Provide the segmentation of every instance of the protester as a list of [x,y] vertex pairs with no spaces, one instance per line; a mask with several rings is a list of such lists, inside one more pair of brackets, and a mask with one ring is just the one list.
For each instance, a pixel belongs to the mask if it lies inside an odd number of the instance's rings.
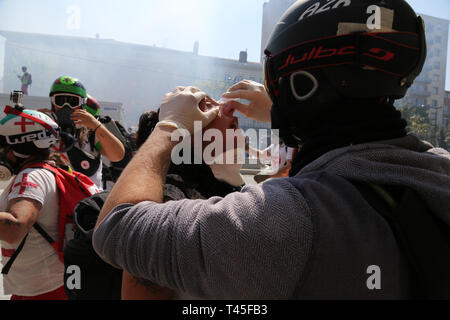
[[22,76],[18,75],[17,76],[21,82],[21,90],[24,94],[25,95],[29,95],[29,91],[28,88],[32,83],[32,76],[31,74],[27,72],[27,67],[25,66],[22,67],[23,74]]
[[123,159],[125,152],[123,144],[97,119],[100,109],[98,102],[92,97],[87,94],[84,86],[79,80],[71,77],[59,77],[53,84],[50,90],[50,95],[52,102],[52,110],[62,131],[62,140],[60,144],[55,147],[55,151],[60,152],[64,155],[67,163],[71,168],[88,176],[96,185],[101,191],[103,186],[102,179],[102,156],[104,156],[113,162],[117,162]]
[[[430,225],[444,224],[447,229],[450,222],[450,154],[406,133],[406,123],[393,105],[395,100],[403,97],[421,71],[425,60],[426,46],[423,22],[405,1],[354,0],[337,2],[326,10],[318,10],[325,1],[297,1],[280,20],[266,45],[265,82],[273,104],[271,112],[255,103],[256,96],[249,85],[236,96],[250,101],[250,105],[234,104],[235,108],[253,119],[271,121],[273,128],[280,130],[280,138],[290,147],[301,147],[293,162],[289,178],[272,179],[258,186],[246,186],[239,192],[206,200],[185,200],[162,203],[165,179],[176,142],[171,142],[171,135],[178,128],[185,128],[192,133],[194,120],[207,126],[216,114],[200,112],[198,105],[206,94],[191,87],[176,90],[165,96],[160,107],[160,123],[127,168],[108,198],[99,217],[93,239],[94,247],[103,259],[135,276],[193,297],[208,299],[402,299],[432,296],[448,299],[448,250],[436,250],[431,243],[446,247],[444,241],[436,241],[440,227],[431,232]],[[402,210],[403,205],[411,211],[400,211],[400,228],[382,216],[388,212]],[[371,14],[375,9],[391,18],[378,19],[380,29],[371,27]],[[363,193],[361,186],[374,190]],[[379,211],[377,203],[388,209]],[[406,242],[401,232],[409,234]],[[425,257],[433,257],[428,264]],[[417,222],[428,219],[428,224]],[[417,273],[417,262],[422,268]]]
[[[57,188],[53,173],[41,168],[25,168],[34,162],[44,162],[48,161],[51,146],[57,142],[58,125],[46,115],[36,111],[22,110],[29,117],[24,117],[9,113],[0,121],[0,134],[5,153],[1,155],[0,166],[1,175],[6,181],[11,176],[16,176],[0,197],[0,235],[2,255],[2,263],[5,268],[17,250],[20,253],[8,273],[3,275],[4,294],[12,294],[11,300],[66,300],[63,284],[64,265],[60,261],[57,253],[47,240],[32,227],[37,221],[53,239],[58,239],[58,220],[59,208]],[[21,251],[18,244],[27,236]]]
[[[200,164],[184,164],[176,165],[172,163],[169,168],[164,187],[163,202],[173,201],[185,199],[206,199],[215,196],[225,197],[229,193],[240,190],[244,182],[240,172],[241,164],[237,163],[225,164],[212,164],[208,166],[204,163]],[[124,272],[124,280],[122,284],[122,299],[165,299],[180,298],[170,289],[157,286],[144,279],[137,279]],[[142,146],[155,128],[158,122],[158,113],[154,111],[149,111],[142,114],[139,121],[139,126],[137,134],[137,145],[139,149]],[[224,133],[226,129],[237,129],[237,119],[233,115],[234,110],[226,106],[222,106],[221,111],[218,116],[205,130],[212,129],[217,129]],[[208,98],[208,104],[205,99],[201,105],[201,109],[205,111],[219,105],[213,100]],[[205,144],[202,149],[203,149],[209,144]]]

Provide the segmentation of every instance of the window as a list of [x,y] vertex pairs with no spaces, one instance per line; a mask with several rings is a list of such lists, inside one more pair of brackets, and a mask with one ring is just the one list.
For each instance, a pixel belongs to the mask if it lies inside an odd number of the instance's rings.
[[437,103],[438,104],[437,100],[432,100],[432,105],[433,107],[437,107]]
[[439,69],[440,69],[440,62],[435,62],[434,64],[434,68]]
[[439,88],[435,87],[433,87],[433,93],[434,95],[438,95],[439,93]]
[[434,83],[435,82],[439,82],[440,80],[440,76],[438,75],[434,75],[433,78]]
[[440,49],[437,49],[436,52],[436,56],[439,57],[440,57],[440,53],[441,53]]

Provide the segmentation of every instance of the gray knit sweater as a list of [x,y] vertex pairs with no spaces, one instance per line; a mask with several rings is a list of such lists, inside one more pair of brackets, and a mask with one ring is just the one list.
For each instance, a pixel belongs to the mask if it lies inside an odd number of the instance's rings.
[[[362,262],[381,264],[387,272],[383,284],[385,294],[379,297],[402,298],[407,296],[402,288],[405,271],[394,239],[387,224],[362,198],[360,194],[346,179],[351,179],[376,183],[408,186],[419,192],[436,216],[450,225],[450,154],[442,149],[434,148],[412,136],[399,139],[352,146],[334,150],[324,155],[306,167],[294,177],[270,180],[259,186],[247,186],[240,192],[231,194],[224,198],[215,197],[208,200],[189,200],[173,201],[163,204],[144,202],[134,205],[124,204],[117,207],[102,223],[93,238],[94,248],[103,259],[114,266],[125,269],[133,275],[176,290],[180,298],[227,299],[349,298],[371,298],[365,292],[366,266]],[[330,227],[325,231],[319,232],[321,225]],[[330,272],[330,281],[322,276]],[[308,276],[315,281],[308,284]]]

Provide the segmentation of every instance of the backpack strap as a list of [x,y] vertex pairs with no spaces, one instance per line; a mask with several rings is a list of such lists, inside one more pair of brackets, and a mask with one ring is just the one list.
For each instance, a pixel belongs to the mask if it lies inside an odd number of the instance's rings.
[[[53,247],[58,254],[59,257],[62,262],[63,260],[63,256],[59,249],[61,246],[61,242],[62,240],[60,239],[56,241],[37,223],[36,222],[33,226],[37,232],[42,235],[45,240]],[[58,169],[58,168],[53,165],[50,164],[45,162],[35,162],[26,167],[27,169],[30,168],[38,168],[46,170],[50,172],[55,175],[55,181],[57,178],[57,176],[61,176],[61,174]],[[65,226],[59,226],[59,235],[63,232],[60,229],[64,227]],[[58,183],[56,181],[57,187],[59,189]]]
[[[6,275],[8,274],[10,269],[20,253],[23,249],[24,245],[29,234],[28,232],[27,234],[21,242],[20,244],[1,271],[2,274]],[[57,247],[58,243],[54,241],[50,235],[37,223],[36,222],[33,226],[37,232],[39,232],[48,243],[57,251]]]
[[28,234],[27,234],[22,241],[18,247],[14,252],[12,256],[11,256],[9,260],[2,269],[1,273],[4,275],[6,275],[10,272],[9,271],[17,257],[22,250],[26,241]]
[[417,192],[410,188],[400,187],[382,186],[368,183],[351,181],[366,200],[378,213],[384,217],[389,224],[400,248],[407,258],[413,277],[413,293],[415,299],[450,299],[450,294],[450,256],[446,253],[450,253],[450,227],[440,220],[433,214]]
[[55,241],[41,226],[37,223],[36,222],[33,226],[37,232],[39,232],[42,237],[56,250],[57,250],[58,246],[58,241]]

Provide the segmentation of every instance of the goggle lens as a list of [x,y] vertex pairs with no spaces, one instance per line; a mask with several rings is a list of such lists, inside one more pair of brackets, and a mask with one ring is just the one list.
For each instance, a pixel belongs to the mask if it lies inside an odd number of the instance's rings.
[[76,108],[82,105],[82,100],[80,97],[63,95],[56,95],[58,96],[54,96],[54,104],[59,107],[63,107],[66,103],[67,104],[72,108]]

